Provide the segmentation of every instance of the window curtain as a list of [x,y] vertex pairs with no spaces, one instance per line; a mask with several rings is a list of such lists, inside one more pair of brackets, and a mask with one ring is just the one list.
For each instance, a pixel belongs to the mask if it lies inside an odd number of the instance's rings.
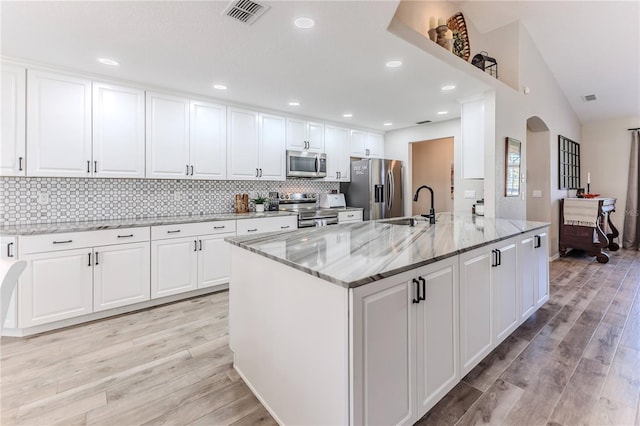
[[631,147],[629,167],[628,184],[624,222],[623,238],[622,243],[623,248],[635,249],[638,250],[640,245],[640,208],[639,204],[640,194],[640,172],[639,168],[640,160],[640,150],[639,148],[640,130],[633,130],[631,136]]

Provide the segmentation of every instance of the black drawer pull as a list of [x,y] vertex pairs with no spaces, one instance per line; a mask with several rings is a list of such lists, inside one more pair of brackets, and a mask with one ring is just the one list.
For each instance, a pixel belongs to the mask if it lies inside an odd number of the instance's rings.
[[11,249],[14,244],[15,243],[11,242],[7,244],[7,257],[14,257],[14,254],[13,254]]
[[259,230],[256,228],[254,229],[248,229],[247,232],[255,232]]
[[19,165],[18,169],[19,171],[23,171],[23,167],[22,163],[23,161],[23,157],[19,157]]
[[88,253],[88,266],[92,266],[91,261],[91,253]]
[[212,228],[217,229],[223,229],[227,226],[222,225],[224,226],[215,226]]
[[99,252],[96,251],[95,254],[95,265],[99,265]]
[[352,214],[348,214],[347,217],[353,217],[356,215]]
[[53,241],[53,244],[63,244],[70,243],[73,241],[71,240],[66,240],[64,241]]
[[134,236],[134,234],[131,234],[127,235],[118,235],[117,238],[129,238]]
[[418,280],[414,278],[412,281],[416,286],[416,296],[413,300],[412,302],[415,304],[419,303],[421,299],[420,298],[420,289],[419,282]]
[[175,230],[167,231],[168,234],[177,233],[181,232],[181,230],[177,229],[179,230]]
[[287,229],[291,227],[288,225],[284,226],[281,226],[281,229]]

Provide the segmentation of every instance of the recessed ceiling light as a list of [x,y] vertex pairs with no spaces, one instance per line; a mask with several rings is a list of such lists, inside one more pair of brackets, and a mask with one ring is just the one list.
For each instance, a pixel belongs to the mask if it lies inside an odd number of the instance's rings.
[[342,117],[346,118],[350,118],[354,115],[350,113],[346,113],[342,115],[344,116]]
[[439,115],[443,115],[448,113],[448,111],[438,111],[437,114]]
[[394,60],[386,63],[386,66],[390,68],[394,68],[399,67],[402,65],[402,62],[398,60]]
[[383,123],[384,126],[390,126],[394,123],[388,122]]
[[294,25],[299,28],[304,29],[312,28],[315,25],[315,21],[313,19],[306,17],[299,17],[294,20]]
[[120,65],[119,62],[113,59],[109,58],[98,58],[97,60],[104,65],[111,66],[116,66]]
[[292,101],[288,102],[288,105],[291,106],[299,106],[300,104],[300,102],[298,101]]
[[456,86],[452,84],[448,84],[441,87],[441,90],[444,91],[448,91],[452,90],[456,88]]
[[218,84],[214,84],[213,87],[214,89],[221,90],[227,90],[227,86],[226,85]]

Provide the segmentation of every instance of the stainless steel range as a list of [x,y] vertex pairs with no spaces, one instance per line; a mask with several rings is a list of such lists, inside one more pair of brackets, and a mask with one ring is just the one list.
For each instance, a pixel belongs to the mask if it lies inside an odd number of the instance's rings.
[[328,225],[333,225],[338,223],[338,212],[334,209],[322,209],[317,207],[317,199],[315,194],[307,193],[288,193],[284,194],[280,194],[279,201],[279,210],[284,211],[298,212],[298,228],[312,227],[316,227]]

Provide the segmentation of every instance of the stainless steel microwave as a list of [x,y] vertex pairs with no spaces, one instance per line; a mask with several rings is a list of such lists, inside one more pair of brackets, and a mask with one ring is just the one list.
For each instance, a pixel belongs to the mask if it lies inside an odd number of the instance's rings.
[[326,166],[326,154],[322,153],[317,153],[302,151],[292,151],[288,150],[286,153],[286,177],[307,178],[321,178],[326,177],[327,173]]

